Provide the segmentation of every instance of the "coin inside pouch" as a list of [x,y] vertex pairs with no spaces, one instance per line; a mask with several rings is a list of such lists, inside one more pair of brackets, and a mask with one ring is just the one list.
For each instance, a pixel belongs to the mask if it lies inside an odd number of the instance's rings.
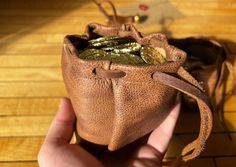
[[157,48],[150,46],[143,46],[137,42],[132,38],[128,37],[110,36],[106,36],[104,37],[99,37],[94,39],[88,40],[87,45],[87,46],[82,49],[79,50],[79,52],[78,57],[82,59],[93,60],[108,60],[112,62],[113,63],[128,64],[133,65],[154,65],[163,64],[167,62],[165,50],[161,48]]

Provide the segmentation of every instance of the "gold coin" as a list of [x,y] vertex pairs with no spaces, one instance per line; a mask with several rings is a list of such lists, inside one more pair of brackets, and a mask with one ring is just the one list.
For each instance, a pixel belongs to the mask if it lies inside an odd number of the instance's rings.
[[143,65],[146,64],[142,59],[142,58],[136,55],[128,53],[118,53],[110,52],[106,54],[106,56],[101,59],[104,59],[109,60],[114,63],[125,64],[139,65]]
[[83,51],[79,53],[79,58],[86,59],[95,59],[103,57],[106,55],[106,52],[100,49],[96,49],[90,48],[91,49],[86,49]]
[[127,38],[116,36],[104,36],[106,37],[102,37],[95,39],[91,39],[93,40],[88,41],[91,46],[94,47],[112,46],[115,46],[120,44],[134,41],[134,39],[126,37]]
[[162,64],[166,62],[166,53],[164,49],[160,48],[156,48],[148,46],[143,46],[143,47],[138,43],[134,41],[134,39],[128,37],[110,36],[105,36],[107,37],[102,37],[95,39],[93,39],[89,41],[89,46],[82,51],[79,55],[79,57],[85,59],[104,60],[108,60],[114,63],[128,64],[135,65],[153,64],[154,65],[158,64]]
[[138,52],[140,50],[141,46],[139,43],[135,42],[130,42],[128,43],[122,44],[114,46],[106,47],[102,48],[103,50],[110,51],[114,51],[116,53],[129,53]]
[[163,64],[167,61],[166,59],[166,55],[165,55],[161,53],[160,52],[157,48],[146,46],[142,47],[141,46],[140,53],[140,54],[142,58],[147,64],[151,64],[155,65],[159,64]]

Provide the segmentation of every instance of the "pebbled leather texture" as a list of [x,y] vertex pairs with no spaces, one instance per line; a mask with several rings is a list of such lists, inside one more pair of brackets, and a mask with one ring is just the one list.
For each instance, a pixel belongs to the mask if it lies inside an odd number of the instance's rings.
[[[152,34],[143,36],[137,31],[133,25],[127,24],[120,26],[103,26],[99,24],[90,24],[86,28],[85,35],[69,35],[65,37],[62,53],[62,71],[65,84],[67,90],[76,114],[77,120],[76,124],[78,135],[82,138],[90,142],[102,145],[107,145],[109,150],[114,151],[134,141],[147,134],[160,125],[167,115],[169,111],[175,103],[178,91],[188,94],[197,100],[201,114],[202,119],[199,137],[185,148],[182,153],[183,160],[186,161],[194,158],[200,154],[209,135],[212,127],[212,117],[211,112],[212,108],[207,97],[203,92],[199,83],[187,72],[180,72],[183,70],[182,66],[186,59],[186,53],[168,44],[166,37],[161,34]],[[149,45],[166,50],[168,62],[164,64],[160,65],[136,66],[112,63],[106,60],[85,60],[78,58],[78,50],[83,49],[89,39],[95,38],[99,36],[109,36],[107,35],[131,36],[139,43],[143,45]]]

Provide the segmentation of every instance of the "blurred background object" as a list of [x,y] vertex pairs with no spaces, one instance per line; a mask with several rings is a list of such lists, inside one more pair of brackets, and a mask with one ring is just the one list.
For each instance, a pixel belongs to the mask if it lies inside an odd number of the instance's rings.
[[[0,6],[0,167],[33,167],[37,166],[37,153],[41,145],[51,121],[57,110],[59,102],[61,97],[66,96],[66,93],[62,79],[60,65],[60,57],[62,46],[62,42],[65,35],[70,34],[83,34],[85,25],[91,22],[95,22],[106,24],[106,19],[96,6],[92,0],[6,0],[2,0]],[[232,55],[236,56],[236,0],[198,0],[194,1],[184,0],[111,0],[115,5],[120,16],[138,15],[147,17],[138,26],[140,31],[145,33],[158,32],[165,33],[168,37],[177,38],[183,38],[193,36],[213,37],[225,41]],[[187,167],[234,167],[236,163],[236,95],[226,100],[223,114],[232,137],[232,141],[229,140],[225,132],[219,123],[218,119],[215,115],[215,123],[212,134],[206,147],[205,151],[199,158],[184,165]],[[170,147],[166,155],[166,159],[172,159],[177,156],[184,145],[193,139],[198,132],[199,128],[199,113],[188,111],[181,115]],[[111,15],[112,11],[109,5],[104,5],[104,9]],[[227,84],[231,84],[228,80]]]

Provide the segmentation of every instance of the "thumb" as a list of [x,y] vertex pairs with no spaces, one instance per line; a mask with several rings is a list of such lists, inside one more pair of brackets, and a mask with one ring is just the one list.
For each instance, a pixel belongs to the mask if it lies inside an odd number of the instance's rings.
[[67,98],[63,98],[61,101],[58,112],[52,122],[48,132],[47,136],[45,140],[45,143],[56,144],[64,144],[69,143],[71,139],[75,128],[74,123],[75,125],[75,116],[73,108],[71,103],[69,99]]

